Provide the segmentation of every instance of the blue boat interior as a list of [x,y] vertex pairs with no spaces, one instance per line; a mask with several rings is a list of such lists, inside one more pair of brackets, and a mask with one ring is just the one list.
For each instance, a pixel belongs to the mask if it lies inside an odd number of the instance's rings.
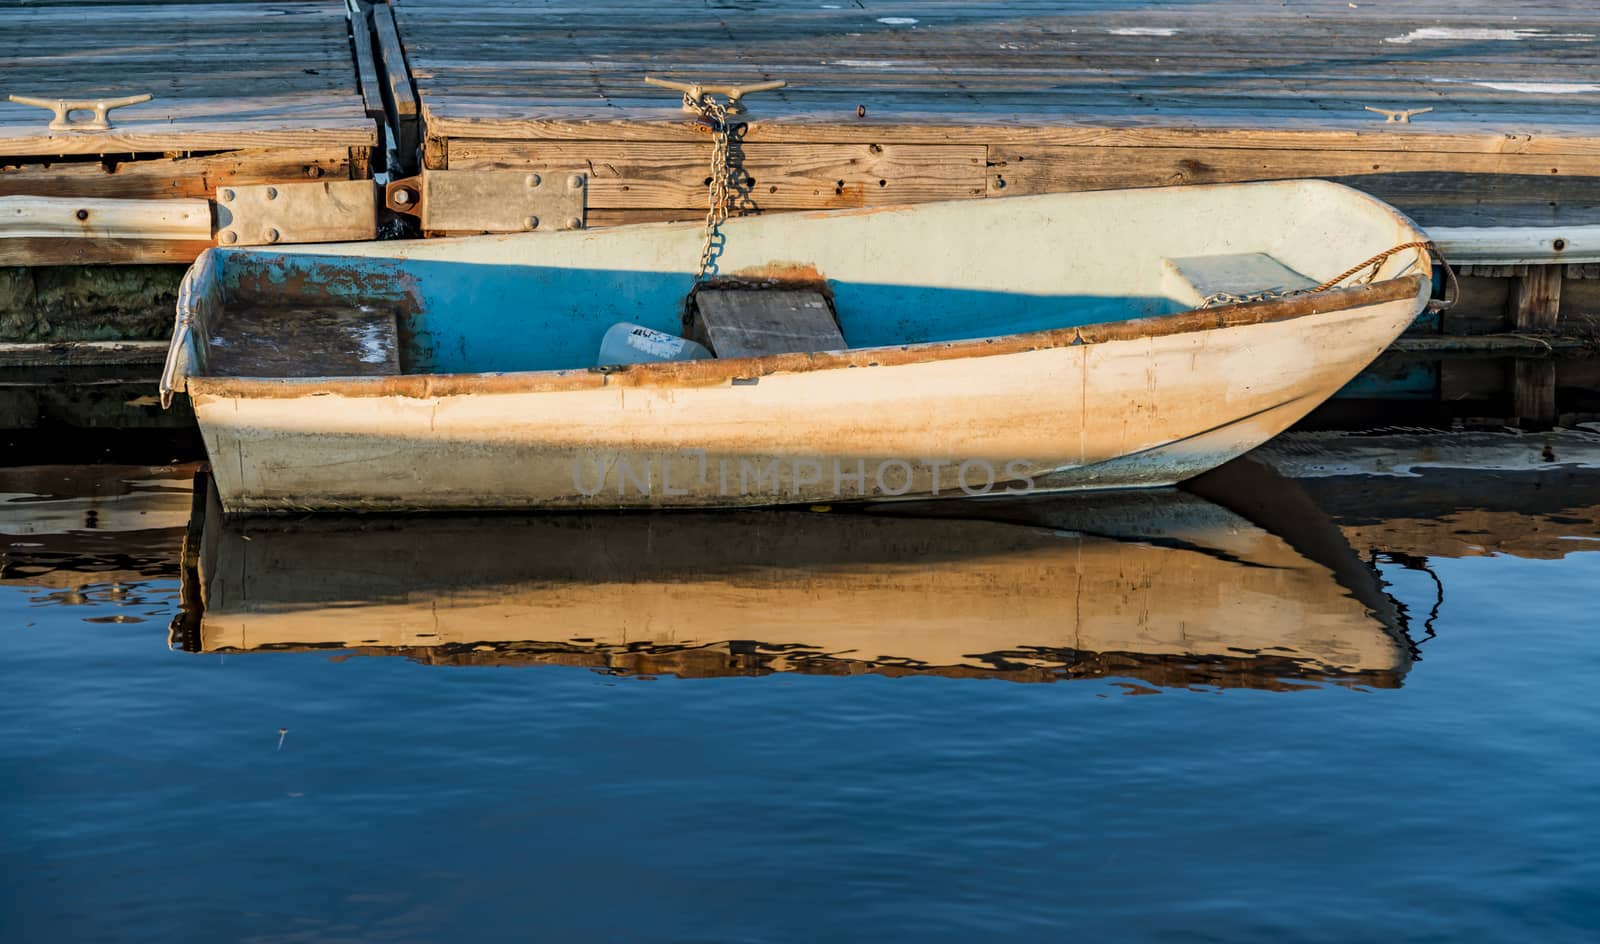
[[[481,373],[593,368],[606,330],[619,323],[629,323],[676,336],[684,333],[688,301],[697,283],[690,273],[482,264],[416,259],[329,256],[243,250],[218,250],[213,269],[218,301],[201,333],[209,349],[199,356],[199,374],[235,376],[338,376],[362,373]],[[815,287],[827,295],[847,348],[855,349],[995,336],[1169,314],[1193,307],[1177,297],[1057,295],[831,281]],[[384,357],[360,356],[342,361],[332,353],[340,340],[295,329],[319,320],[334,331],[364,333],[367,346],[385,330],[394,336]]]

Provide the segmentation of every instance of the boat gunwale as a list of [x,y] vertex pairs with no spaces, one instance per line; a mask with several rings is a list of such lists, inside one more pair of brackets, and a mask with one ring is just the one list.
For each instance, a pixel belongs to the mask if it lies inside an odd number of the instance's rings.
[[1431,281],[1431,266],[1422,254],[1426,270],[1374,283],[1270,300],[1191,309],[1163,315],[978,338],[816,352],[788,353],[755,357],[658,362],[612,366],[528,371],[338,377],[223,377],[188,374],[182,378],[189,395],[260,399],[329,395],[426,399],[470,394],[535,393],[595,389],[609,386],[682,388],[720,386],[776,374],[793,374],[862,367],[883,367],[1015,354],[1040,350],[1165,337],[1279,322],[1417,297]]

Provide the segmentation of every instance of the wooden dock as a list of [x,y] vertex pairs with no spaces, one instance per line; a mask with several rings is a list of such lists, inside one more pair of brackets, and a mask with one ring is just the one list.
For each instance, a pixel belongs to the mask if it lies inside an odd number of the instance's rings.
[[1507,4],[1426,0],[1398,4],[1251,0],[1130,5],[1109,0],[1024,0],[1020,2],[710,2],[664,9],[648,2],[561,3],[532,0],[401,0],[393,6],[420,103],[423,160],[429,169],[579,171],[589,174],[589,225],[696,218],[704,211],[710,146],[705,128],[643,75],[728,83],[784,79],[789,87],[752,97],[742,152],[742,212],[825,209],[1053,192],[1309,177],[1336,179],[1388,200],[1449,242],[1462,235],[1468,299],[1435,328],[1451,335],[1553,329],[1562,310],[1575,317],[1600,313],[1600,8],[1583,0]]
[[[561,3],[538,0],[399,0],[395,12],[421,103],[427,163],[436,168],[592,166],[591,208],[602,222],[684,217],[703,207],[707,137],[669,94],[642,84],[645,73],[702,81],[787,80],[789,88],[752,97],[745,153],[753,209],[815,209],[1046,192],[1304,177],[1344,180],[1402,206],[1426,226],[1536,226],[1600,223],[1600,7],[1584,0],[1370,3],[1238,0],[1134,5],[1107,0],[745,2],[663,5],[646,2]],[[1367,108],[1420,112],[1401,124]]]
[[[85,100],[149,93],[153,100],[113,110],[108,131],[51,131],[51,111],[0,100],[0,200],[50,199],[209,201],[222,186],[370,177],[371,151],[379,140],[379,123],[364,105],[353,67],[343,4],[322,0],[288,0],[282,3],[221,2],[107,3],[84,2],[6,3],[0,13],[0,94]],[[54,220],[33,215],[24,223],[0,222],[0,265],[186,262],[213,240],[208,210],[197,234],[121,232],[147,219],[125,205],[84,203],[83,233],[53,229]]]
[[[1124,0],[711,0],[667,5],[640,0],[285,0],[278,2],[4,0],[0,14],[0,94],[85,98],[150,93],[154,100],[112,111],[110,132],[48,131],[49,111],[0,101],[0,201],[47,201],[0,217],[0,267],[185,262],[203,247],[233,239],[219,194],[226,188],[496,170],[583,173],[588,186],[584,226],[698,218],[704,213],[712,143],[706,127],[643,76],[723,82],[786,80],[788,88],[752,96],[739,146],[739,213],[778,212],[1069,191],[1303,177],[1332,178],[1368,191],[1404,209],[1465,263],[1466,300],[1431,331],[1458,334],[1553,330],[1600,312],[1600,6],[1588,0],[1354,2],[1303,0],[1128,3]],[[368,229],[397,230],[379,195]],[[161,207],[89,206],[88,201],[174,201]],[[359,237],[349,236],[283,233],[282,242]],[[124,337],[156,337],[150,320]],[[1,329],[0,341],[29,340]]]

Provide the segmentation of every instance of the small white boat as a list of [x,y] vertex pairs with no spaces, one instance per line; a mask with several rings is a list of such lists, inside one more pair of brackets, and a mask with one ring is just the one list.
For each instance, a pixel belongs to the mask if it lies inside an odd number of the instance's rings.
[[[589,231],[204,252],[184,280],[162,394],[186,391],[195,407],[225,512],[753,505],[953,496],[1175,484],[1259,445],[1303,416],[1365,368],[1423,309],[1432,288],[1426,238],[1399,212],[1355,190],[1319,180],[1055,195],[729,220],[713,281],[695,282],[703,232],[697,224],[655,224]],[[680,333],[697,334],[718,357],[621,365],[597,362],[604,335],[618,323],[634,324],[646,356],[672,356]],[[1328,287],[1363,259],[1372,264]]]

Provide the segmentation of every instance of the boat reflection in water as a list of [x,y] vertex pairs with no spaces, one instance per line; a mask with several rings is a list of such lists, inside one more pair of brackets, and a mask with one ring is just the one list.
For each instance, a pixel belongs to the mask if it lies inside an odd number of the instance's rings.
[[774,673],[928,675],[1043,681],[1082,677],[1118,677],[1176,686],[1291,688],[1312,680],[1383,688],[1399,686],[1415,653],[1395,607],[1373,571],[1294,484],[1245,459],[1198,480],[1190,491],[1163,489],[1027,499],[900,504],[847,512],[784,510],[694,513],[225,520],[212,500],[186,542],[185,611],[173,625],[174,644],[201,653],[330,648],[438,664],[564,664],[619,673],[704,677]]

